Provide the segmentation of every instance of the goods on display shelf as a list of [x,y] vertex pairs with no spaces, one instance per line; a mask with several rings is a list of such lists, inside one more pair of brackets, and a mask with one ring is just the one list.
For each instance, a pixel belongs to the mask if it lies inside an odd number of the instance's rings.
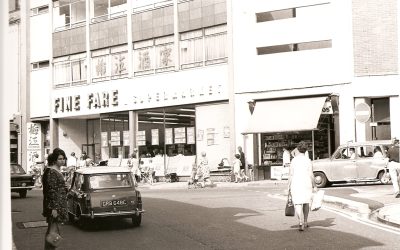
[[[307,143],[309,148],[308,149],[310,157],[312,158],[312,131],[303,131],[301,132],[284,133],[274,134],[262,134],[261,140],[262,150],[262,161],[264,165],[277,166],[282,164],[283,151],[283,147],[287,147],[291,151],[296,147],[299,141],[303,141]],[[320,154],[327,152],[327,134],[319,131],[314,131],[314,148],[317,156]]]

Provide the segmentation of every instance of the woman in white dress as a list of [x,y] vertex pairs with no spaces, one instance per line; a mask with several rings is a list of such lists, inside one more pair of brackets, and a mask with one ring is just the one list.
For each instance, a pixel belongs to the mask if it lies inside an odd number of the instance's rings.
[[299,154],[294,157],[290,165],[289,182],[289,191],[292,196],[292,200],[295,207],[295,212],[298,218],[299,222],[299,230],[303,232],[304,227],[308,227],[307,221],[310,208],[310,205],[313,193],[313,189],[317,191],[316,185],[314,179],[311,160],[304,154],[307,150],[307,145],[304,141],[300,141],[297,147]]

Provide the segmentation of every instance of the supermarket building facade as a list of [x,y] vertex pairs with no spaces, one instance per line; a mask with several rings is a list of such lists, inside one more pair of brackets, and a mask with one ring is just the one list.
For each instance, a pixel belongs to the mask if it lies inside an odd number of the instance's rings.
[[[398,79],[398,35],[396,1],[375,2],[365,6],[363,1],[324,1],[320,0],[286,1],[231,1],[227,0],[159,1],[145,5],[140,1],[120,0],[116,1],[50,1],[31,1],[29,6],[30,48],[30,68],[28,86],[30,97],[26,141],[31,138],[30,131],[40,131],[37,147],[27,148],[43,157],[54,147],[61,147],[68,154],[85,152],[96,161],[108,159],[110,164],[125,164],[129,154],[137,147],[145,164],[152,163],[160,177],[167,172],[175,172],[182,176],[189,176],[192,167],[203,151],[207,153],[211,169],[215,170],[223,157],[231,161],[239,145],[244,149],[249,165],[280,165],[283,146],[294,147],[299,140],[307,140],[312,159],[328,157],[339,144],[352,140],[389,139],[400,135],[399,88],[396,83]],[[378,12],[392,18],[381,20],[370,13]],[[29,168],[29,158],[24,167]]]

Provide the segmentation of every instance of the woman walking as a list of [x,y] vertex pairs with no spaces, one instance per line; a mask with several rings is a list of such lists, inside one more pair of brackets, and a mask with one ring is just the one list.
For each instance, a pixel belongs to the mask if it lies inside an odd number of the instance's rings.
[[300,141],[297,147],[299,152],[293,159],[290,165],[289,181],[289,185],[288,189],[292,196],[292,200],[295,207],[295,212],[298,218],[299,222],[299,230],[303,231],[305,227],[308,227],[308,216],[310,209],[310,205],[312,197],[313,191],[317,191],[316,185],[314,179],[311,160],[304,154],[307,150],[307,145],[304,141]]
[[46,219],[48,226],[45,239],[45,249],[55,249],[55,247],[49,243],[46,239],[49,234],[53,232],[60,234],[59,229],[59,225],[63,222],[67,221],[68,216],[67,207],[67,189],[65,181],[63,176],[60,170],[61,166],[64,166],[66,161],[66,155],[64,151],[58,148],[56,148],[48,157],[48,166],[44,172],[43,177],[43,215]]

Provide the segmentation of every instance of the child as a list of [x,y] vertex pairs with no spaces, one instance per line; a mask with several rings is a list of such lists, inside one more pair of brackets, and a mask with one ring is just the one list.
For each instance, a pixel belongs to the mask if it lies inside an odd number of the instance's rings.
[[242,180],[242,178],[240,174],[240,169],[241,163],[240,158],[240,154],[235,154],[235,159],[233,161],[233,169],[235,177],[235,183],[237,183],[237,182]]

